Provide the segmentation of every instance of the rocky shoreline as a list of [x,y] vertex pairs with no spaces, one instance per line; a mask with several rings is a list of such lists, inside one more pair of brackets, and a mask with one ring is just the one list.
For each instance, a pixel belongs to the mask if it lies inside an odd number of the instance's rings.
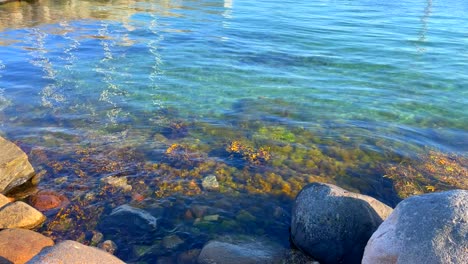
[[[313,183],[304,187],[295,200],[291,216],[291,233],[290,240],[296,249],[285,248],[272,241],[254,236],[220,237],[178,256],[176,263],[198,263],[202,264],[225,263],[370,263],[468,263],[468,190],[455,190],[409,197],[401,202],[393,209],[371,197],[351,192],[330,184]],[[111,254],[117,250],[113,241],[102,239],[113,234],[151,239],[153,234],[159,231],[159,220],[151,212],[125,204],[115,208],[108,216],[102,219],[98,226],[101,233],[94,233],[92,247],[70,240],[56,242],[42,234],[30,230],[42,225],[46,218],[43,212],[53,208],[65,208],[70,204],[66,198],[52,192],[39,192],[23,201],[7,197],[10,190],[25,184],[37,183],[38,177],[24,152],[13,143],[0,136],[0,263],[125,263]],[[162,240],[161,246],[166,249],[176,248],[183,243],[183,234],[168,234]],[[207,176],[203,184],[205,188],[218,188],[215,177]],[[160,248],[150,247],[143,250],[143,254],[159,256]],[[217,215],[203,217],[202,221],[212,221]],[[157,263],[173,263],[164,261],[164,257],[158,258]]]

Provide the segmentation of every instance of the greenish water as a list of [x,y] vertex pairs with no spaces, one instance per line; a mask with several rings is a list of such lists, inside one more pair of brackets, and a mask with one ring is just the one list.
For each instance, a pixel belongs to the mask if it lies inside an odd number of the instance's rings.
[[[200,1],[67,1],[16,2],[0,5],[0,133],[18,144],[26,151],[37,170],[46,170],[38,189],[50,189],[66,194],[72,205],[65,215],[68,224],[57,224],[57,215],[52,214],[42,231],[56,237],[78,239],[90,243],[89,232],[96,229],[96,223],[114,207],[126,203],[157,212],[165,229],[184,233],[186,243],[176,249],[145,252],[141,247],[148,244],[137,239],[121,241],[120,257],[127,261],[150,261],[161,256],[176,259],[180,252],[202,246],[204,241],[222,234],[251,234],[269,238],[287,246],[290,204],[296,193],[308,182],[321,181],[334,183],[348,189],[371,195],[393,206],[399,201],[393,178],[384,177],[395,164],[424,162],[423,156],[431,150],[441,154],[450,153],[462,160],[457,168],[459,177],[466,177],[466,155],[468,148],[468,75],[466,69],[468,62],[468,4],[464,1],[433,0],[390,3],[369,0],[347,1]],[[201,222],[186,214],[196,206],[208,206],[208,215],[221,215],[221,220]],[[125,177],[133,190],[127,191],[107,185],[101,180],[110,176]],[[202,178],[215,174],[220,184],[219,190],[207,191],[201,186]],[[437,179],[425,184],[441,189],[467,187],[463,184],[438,184]],[[154,239],[155,244],[171,232],[160,232]]]

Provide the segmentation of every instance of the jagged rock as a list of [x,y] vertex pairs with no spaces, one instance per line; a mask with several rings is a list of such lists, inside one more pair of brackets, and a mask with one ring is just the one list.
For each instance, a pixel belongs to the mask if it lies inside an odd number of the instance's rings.
[[75,264],[100,264],[104,263],[109,264],[124,264],[124,262],[112,255],[102,250],[92,247],[86,246],[80,243],[70,240],[66,240],[51,247],[43,249],[42,251],[28,262],[28,264],[60,263]]
[[293,207],[291,227],[291,239],[297,247],[311,256],[322,264],[333,263],[360,263],[367,242],[371,235],[391,212],[391,208],[371,197],[347,191],[331,184],[314,183],[307,186],[298,194]]
[[0,229],[13,228],[20,228],[31,229],[38,226],[44,222],[46,218],[43,214],[27,204],[18,200],[17,202],[7,204],[0,208]]
[[11,189],[24,183],[32,177],[35,173],[33,168],[29,162],[26,154],[17,146],[11,142],[1,137],[0,138],[0,193],[5,193]]
[[370,239],[366,247],[362,263],[366,264],[383,263],[387,264],[398,263],[423,263],[428,264],[445,263],[449,264],[468,263],[468,190],[454,190],[445,192],[427,194],[408,198],[399,203],[393,212],[380,226]]
[[244,240],[231,241],[227,242],[214,240],[207,243],[203,248],[198,258],[198,264],[212,264],[216,263],[231,264],[255,264],[270,263],[268,264],[280,263],[286,252],[286,250],[280,246],[272,243],[268,243],[264,241],[257,241],[253,239],[242,239]]
[[40,234],[36,232],[24,229],[7,229],[0,232],[0,263],[3,263],[2,258],[10,263],[20,264],[25,263],[40,252],[45,247],[53,246],[54,244],[53,240]]

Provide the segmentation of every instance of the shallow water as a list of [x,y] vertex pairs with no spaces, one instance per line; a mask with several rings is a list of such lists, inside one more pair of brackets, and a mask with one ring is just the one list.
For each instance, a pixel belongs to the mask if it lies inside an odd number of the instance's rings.
[[[289,212],[292,199],[306,183],[316,181],[329,182],[376,197],[393,206],[400,200],[391,178],[383,177],[393,165],[420,161],[429,151],[461,157],[460,175],[465,175],[468,144],[468,75],[466,68],[468,61],[468,5],[465,1],[431,0],[408,3],[383,3],[379,1],[256,1],[80,1],[63,1],[13,2],[0,6],[0,133],[19,144],[29,155],[37,171],[46,170],[38,189],[51,189],[66,194],[72,202],[68,211],[52,214],[42,231],[59,238],[71,238],[90,243],[89,232],[96,229],[96,223],[114,207],[127,203],[156,212],[168,231],[159,233],[154,241],[174,232],[183,232],[187,242],[179,248],[145,254],[134,248],[149,243],[131,239],[121,243],[119,256],[128,261],[149,261],[161,255],[175,257],[184,250],[201,247],[202,242],[221,234],[251,234],[272,239],[287,246]],[[221,220],[200,224],[191,213],[194,206],[208,206],[208,215],[221,215]],[[101,180],[109,176],[126,177],[132,191],[110,186]],[[220,184],[219,190],[207,191],[202,186],[202,178],[215,174]],[[70,218],[68,224],[56,224],[61,214]],[[441,189],[467,186],[443,183]],[[436,178],[428,186],[438,184]]]

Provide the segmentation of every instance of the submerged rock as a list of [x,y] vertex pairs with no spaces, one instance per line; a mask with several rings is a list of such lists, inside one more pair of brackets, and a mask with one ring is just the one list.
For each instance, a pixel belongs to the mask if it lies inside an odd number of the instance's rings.
[[124,264],[124,262],[112,255],[102,250],[92,247],[86,246],[80,243],[74,241],[66,240],[52,247],[46,248],[44,249],[37,255],[27,263],[30,264],[55,263],[80,264],[84,263],[91,264],[99,264],[103,263],[110,264]]
[[399,203],[393,212],[380,226],[370,239],[366,247],[362,263],[366,264],[381,263],[423,263],[427,264],[446,263],[468,263],[468,190],[454,190],[445,192],[428,194],[410,197]]
[[278,245],[264,241],[255,240],[251,238],[252,239],[245,239],[227,242],[215,240],[208,242],[203,248],[198,258],[198,264],[205,264],[222,263],[225,264],[242,264],[281,263],[281,260],[286,253],[285,249]]
[[330,263],[360,263],[367,242],[371,235],[391,212],[391,208],[371,197],[347,191],[331,184],[314,183],[305,187],[298,195],[295,201],[292,214],[291,233],[291,239],[296,246],[323,264]]
[[27,204],[18,200],[17,202],[7,204],[0,208],[0,229],[11,228],[20,228],[31,229],[38,226],[44,222],[46,218],[43,214]]
[[110,233],[122,236],[138,237],[141,239],[150,238],[153,233],[157,228],[157,219],[151,215],[151,214],[144,210],[127,205],[123,205],[116,208],[112,211],[110,215],[104,218],[100,225],[100,230],[105,233]]
[[39,253],[42,249],[46,247],[53,246],[54,244],[53,240],[40,234],[36,232],[24,229],[7,229],[0,232],[0,263],[6,263],[2,261],[3,260],[9,261],[7,263],[25,263]]
[[117,250],[118,248],[116,244],[111,240],[106,240],[98,245],[98,249],[99,248],[102,250],[111,254],[114,254]]
[[49,210],[58,209],[62,208],[66,206],[70,203],[68,199],[63,195],[57,193],[53,191],[41,191],[31,196],[30,195],[29,201],[32,206],[40,211],[44,212]]
[[209,191],[218,190],[220,186],[219,187],[219,183],[215,175],[209,175],[202,179],[202,185],[204,189]]
[[101,181],[113,186],[117,188],[119,188],[126,192],[128,192],[132,190],[132,186],[128,184],[128,182],[127,177],[126,177],[109,176],[102,179],[101,180]]
[[34,176],[35,173],[33,168],[29,162],[26,154],[17,146],[4,138],[0,137],[0,193],[5,193],[11,189],[24,183]]

